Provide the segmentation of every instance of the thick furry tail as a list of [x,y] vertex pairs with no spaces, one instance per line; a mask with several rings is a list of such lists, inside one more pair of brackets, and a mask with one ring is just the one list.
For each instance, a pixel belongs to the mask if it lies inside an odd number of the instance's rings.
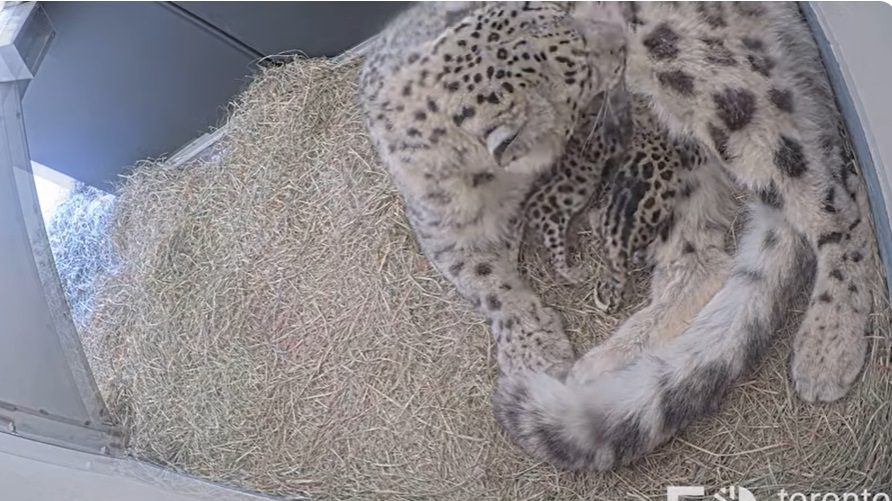
[[561,381],[540,373],[525,372],[503,375],[499,382],[493,401],[496,417],[511,439],[536,458],[562,468],[574,470],[604,470],[633,461],[657,447],[693,421],[715,412],[726,393],[743,373],[757,364],[791,312],[805,307],[812,283],[815,265],[814,255],[803,238],[794,233],[778,212],[758,203],[751,208],[750,219],[737,251],[731,276],[726,283],[697,315],[688,329],[672,339],[649,346],[626,366],[588,381],[583,374]]

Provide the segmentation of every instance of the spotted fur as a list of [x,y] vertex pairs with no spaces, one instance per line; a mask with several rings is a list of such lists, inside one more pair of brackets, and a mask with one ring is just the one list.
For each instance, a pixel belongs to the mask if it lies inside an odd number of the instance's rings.
[[360,77],[361,99],[373,143],[403,197],[411,225],[428,259],[489,320],[496,343],[497,361],[504,372],[532,370],[564,374],[575,356],[556,312],[544,304],[518,273],[517,247],[522,225],[522,205],[535,183],[560,157],[583,112],[601,94],[621,79],[623,36],[604,21],[595,21],[579,8],[543,3],[498,3],[485,5],[435,2],[418,4],[397,19],[379,36],[366,60]]
[[[750,219],[726,280],[682,329],[672,328],[664,335],[666,313],[676,307],[662,302],[664,313],[644,313],[628,331],[639,343],[610,342],[582,357],[563,380],[534,370],[502,375],[494,399],[496,416],[510,437],[533,456],[567,469],[606,469],[639,458],[692,422],[716,411],[736,380],[756,365],[801,298],[805,311],[794,340],[791,375],[795,390],[805,401],[833,401],[844,395],[864,364],[870,297],[860,284],[869,281],[861,249],[870,247],[863,186],[846,158],[838,111],[812,36],[793,3],[736,4],[720,3],[641,3],[635,10],[621,4],[601,4],[603,11],[620,11],[627,36],[625,82],[629,90],[647,96],[656,114],[672,135],[698,142],[734,182],[753,195]],[[698,284],[673,290],[677,298],[696,292]],[[720,39],[726,57],[714,57]]]
[[[581,282],[587,275],[578,268],[569,266],[567,260],[567,232],[574,217],[589,207],[591,225],[600,243],[599,251],[604,257],[605,269],[600,273],[596,287],[595,302],[604,310],[611,311],[619,305],[631,269],[650,263],[652,250],[663,228],[671,224],[675,199],[684,192],[682,188],[690,172],[704,162],[706,157],[696,144],[679,142],[668,137],[665,129],[660,127],[645,101],[639,96],[632,96],[627,113],[630,117],[628,126],[605,131],[602,123],[583,122],[569,142],[563,156],[556,166],[554,172],[529,198],[526,209],[527,223],[543,240],[557,272],[570,282]],[[589,114],[598,113],[596,107]]]

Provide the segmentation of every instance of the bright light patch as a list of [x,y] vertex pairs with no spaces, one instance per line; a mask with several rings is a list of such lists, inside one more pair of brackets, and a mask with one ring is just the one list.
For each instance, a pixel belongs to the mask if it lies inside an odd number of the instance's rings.
[[32,167],[35,186],[41,211],[46,226],[52,218],[58,206],[68,195],[73,188],[73,180],[41,164],[32,161]]

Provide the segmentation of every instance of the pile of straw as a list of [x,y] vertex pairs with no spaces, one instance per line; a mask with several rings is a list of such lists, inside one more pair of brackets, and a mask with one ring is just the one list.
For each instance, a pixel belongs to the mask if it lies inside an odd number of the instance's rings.
[[68,301],[74,323],[79,331],[83,331],[93,309],[96,281],[99,277],[114,272],[115,259],[108,235],[114,207],[114,196],[82,183],[76,183],[70,193],[59,203],[47,227],[47,234],[65,296]]

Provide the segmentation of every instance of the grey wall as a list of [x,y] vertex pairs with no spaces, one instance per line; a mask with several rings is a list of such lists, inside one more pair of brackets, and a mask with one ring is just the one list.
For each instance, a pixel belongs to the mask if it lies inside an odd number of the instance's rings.
[[169,469],[165,469],[131,459],[118,459],[64,449],[0,432],[0,483],[3,501],[275,501],[270,497],[242,492],[186,476]]
[[7,165],[12,165],[12,158],[0,158],[0,257],[4,264],[0,269],[0,282],[7,291],[0,293],[0,402],[13,404],[30,412],[38,412],[82,422],[91,419],[70,370],[52,319],[53,315],[45,298],[45,292],[35,264],[16,188],[15,171]]
[[0,84],[0,212],[0,285],[0,410],[0,422],[5,428],[9,412],[23,411],[35,414],[51,415],[82,423],[91,419],[72,371],[55,322],[65,305],[49,301],[53,291],[48,290],[36,262],[40,250],[33,242],[33,237],[47,239],[43,233],[34,233],[43,228],[27,224],[36,220],[33,199],[33,181],[25,185],[19,182],[24,171],[16,167],[29,163],[23,137],[18,87],[15,82]]
[[205,21],[263,55],[299,50],[312,57],[337,55],[379,32],[394,14],[407,6],[405,2],[253,2],[174,2],[178,6]]
[[56,37],[24,100],[25,117],[32,159],[102,189],[110,189],[118,174],[137,160],[171,153],[225,117],[225,104],[240,90],[255,67],[251,63],[261,55],[299,48],[311,56],[335,55],[374,34],[395,13],[406,6],[400,3],[218,2],[195,3],[105,2],[49,2],[44,6],[56,30]]

